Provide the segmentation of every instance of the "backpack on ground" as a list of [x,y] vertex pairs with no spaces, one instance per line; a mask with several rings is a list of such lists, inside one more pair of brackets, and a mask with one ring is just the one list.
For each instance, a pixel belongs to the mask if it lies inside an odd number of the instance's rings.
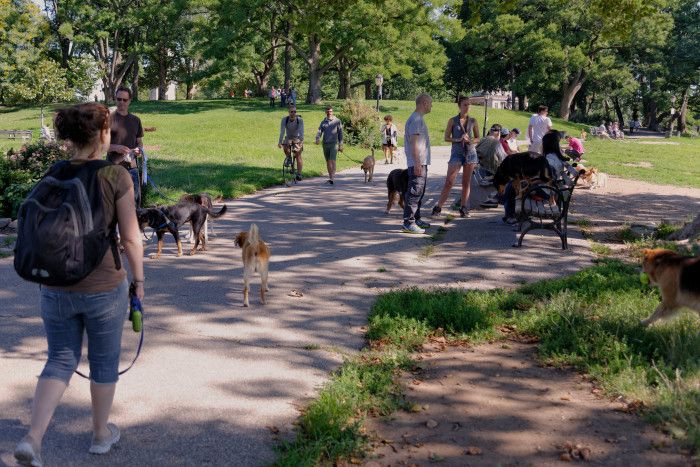
[[116,241],[116,223],[109,224],[105,216],[100,182],[96,175],[98,170],[112,164],[107,161],[97,160],[74,166],[68,161],[62,161],[52,166],[30,193],[20,207],[18,213],[18,234],[15,248],[14,267],[20,276],[29,281],[51,286],[71,286],[83,279],[101,263],[108,249],[112,249],[117,269],[122,268]]

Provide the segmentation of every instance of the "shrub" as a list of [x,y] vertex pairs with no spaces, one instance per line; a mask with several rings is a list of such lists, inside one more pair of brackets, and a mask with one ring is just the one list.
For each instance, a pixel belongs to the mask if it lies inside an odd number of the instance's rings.
[[0,215],[14,218],[21,203],[37,182],[50,167],[57,161],[67,159],[69,156],[65,148],[55,143],[47,143],[42,140],[22,147],[19,151],[10,150],[4,155],[0,157]]
[[381,120],[379,113],[372,107],[358,100],[354,99],[344,101],[337,115],[343,123],[344,135],[344,141],[350,145],[357,145],[367,148],[379,148],[381,145],[381,137],[379,131]]

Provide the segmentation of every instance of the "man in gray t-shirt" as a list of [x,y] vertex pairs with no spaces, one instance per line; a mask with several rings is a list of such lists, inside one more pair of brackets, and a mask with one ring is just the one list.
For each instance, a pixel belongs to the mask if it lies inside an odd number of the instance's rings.
[[323,151],[326,162],[329,175],[328,183],[334,185],[334,175],[336,171],[336,164],[337,152],[343,150],[343,136],[342,121],[333,115],[333,108],[329,105],[326,109],[326,116],[320,125],[316,137],[315,143],[318,145],[322,137],[323,141]]
[[420,94],[416,99],[416,108],[405,124],[405,131],[404,142],[408,168],[409,179],[404,201],[403,231],[409,233],[424,233],[430,224],[421,220],[420,210],[426,187],[428,165],[430,165],[430,141],[429,132],[423,117],[432,110],[432,98],[427,94]]
[[295,175],[297,181],[301,181],[302,166],[303,166],[302,156],[304,136],[304,124],[302,118],[298,116],[296,106],[290,105],[288,109],[290,114],[282,118],[278,143],[278,147],[283,149],[286,155],[293,155],[296,160],[297,171]]

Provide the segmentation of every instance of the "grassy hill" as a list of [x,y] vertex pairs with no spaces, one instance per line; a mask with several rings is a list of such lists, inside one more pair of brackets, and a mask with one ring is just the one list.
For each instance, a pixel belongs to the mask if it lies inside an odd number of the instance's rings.
[[[139,102],[132,104],[131,110],[141,118],[145,127],[155,127],[157,131],[146,133],[144,140],[151,162],[153,178],[165,192],[174,196],[184,192],[208,191],[216,195],[234,197],[279,183],[282,152],[277,147],[280,119],[287,113],[282,107],[270,108],[264,99],[233,99],[225,100],[160,102]],[[613,174],[663,183],[700,187],[700,144],[689,140],[674,139],[675,145],[647,145],[614,141],[591,141],[586,143],[588,159],[602,170]],[[304,171],[306,175],[321,175],[326,171],[321,148],[312,144],[315,132],[324,115],[324,106],[302,105],[299,111],[305,122],[306,143],[304,154]],[[31,108],[0,108],[0,129],[32,129],[38,137],[39,123],[39,109]],[[434,145],[445,145],[443,134],[448,119],[458,112],[455,103],[436,102],[426,119]],[[508,128],[519,127],[524,135],[531,113],[489,109],[487,126],[497,122]],[[384,100],[380,108],[382,114],[391,113],[401,129],[414,107],[414,102]],[[338,155],[339,170],[357,164],[349,159],[362,159],[368,150],[347,147],[346,156]],[[581,126],[553,118],[555,128],[579,135]],[[483,126],[483,106],[472,106],[471,113]],[[0,139],[0,150],[6,150],[19,143]],[[646,164],[638,164],[645,161],[653,164],[650,170]],[[634,168],[626,164],[641,165]],[[687,157],[694,152],[697,157]]]

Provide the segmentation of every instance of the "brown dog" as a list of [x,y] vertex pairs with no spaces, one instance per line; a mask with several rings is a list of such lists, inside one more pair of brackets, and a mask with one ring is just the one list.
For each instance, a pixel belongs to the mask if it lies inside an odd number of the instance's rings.
[[270,254],[270,250],[263,240],[259,236],[259,231],[256,224],[252,224],[248,232],[239,232],[235,238],[235,244],[242,249],[242,255],[244,271],[244,306],[249,307],[249,283],[255,272],[259,273],[261,277],[261,287],[260,292],[262,305],[266,303],[265,298],[265,293],[268,289],[268,269]]
[[373,173],[375,165],[374,148],[372,148],[372,152],[370,156],[365,157],[361,166],[360,167],[364,172],[364,179],[365,183],[372,181],[373,177]]
[[670,250],[662,249],[644,249],[643,271],[647,274],[652,285],[658,285],[662,298],[661,302],[652,315],[641,321],[644,326],[648,326],[657,320],[671,318],[681,307],[686,307],[695,311],[700,317],[700,257],[690,257],[682,256]]

